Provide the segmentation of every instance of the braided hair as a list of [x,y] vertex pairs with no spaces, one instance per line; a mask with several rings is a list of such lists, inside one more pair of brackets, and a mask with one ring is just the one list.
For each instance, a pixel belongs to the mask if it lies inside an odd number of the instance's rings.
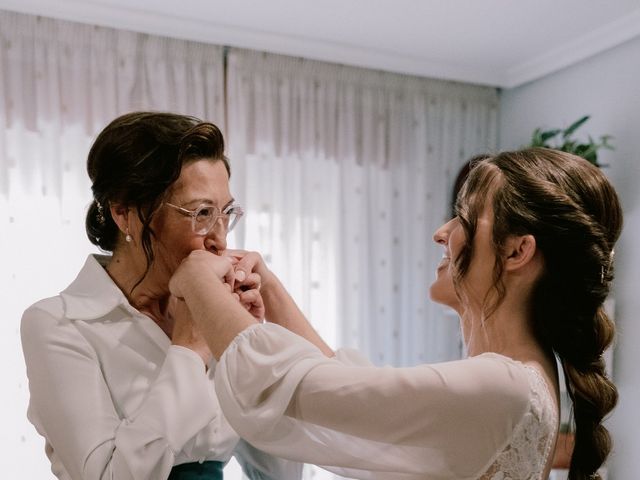
[[600,169],[581,158],[561,151],[541,148],[531,148],[526,150],[502,153],[478,162],[472,170],[458,198],[457,211],[468,241],[456,261],[458,275],[461,279],[469,268],[478,215],[486,198],[492,198],[494,218],[493,241],[496,258],[494,269],[494,285],[496,293],[487,309],[492,312],[504,297],[505,292],[501,280],[503,268],[500,252],[508,236],[529,234],[535,236],[537,248],[544,258],[544,270],[534,286],[530,309],[531,326],[538,342],[544,350],[558,356],[563,369],[568,393],[572,401],[575,426],[575,444],[569,471],[569,480],[599,479],[597,471],[611,451],[611,437],[601,421],[615,407],[618,396],[616,387],[606,375],[603,353],[612,342],[615,331],[614,324],[604,311],[603,304],[609,292],[613,275],[613,250],[622,228],[622,210],[615,190]]

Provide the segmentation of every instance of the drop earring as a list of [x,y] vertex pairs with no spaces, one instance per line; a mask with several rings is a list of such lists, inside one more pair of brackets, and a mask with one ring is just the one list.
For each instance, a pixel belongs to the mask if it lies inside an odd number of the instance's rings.
[[125,239],[125,240],[127,243],[131,243],[132,239],[132,238],[129,232],[129,229],[127,228]]

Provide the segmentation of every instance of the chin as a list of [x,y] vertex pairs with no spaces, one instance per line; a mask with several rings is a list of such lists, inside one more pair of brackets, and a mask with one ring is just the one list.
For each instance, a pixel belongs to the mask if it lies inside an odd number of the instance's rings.
[[461,310],[460,309],[460,303],[458,298],[455,292],[452,287],[444,287],[440,282],[436,281],[431,286],[429,290],[429,295],[430,299],[434,302],[451,308],[457,311]]

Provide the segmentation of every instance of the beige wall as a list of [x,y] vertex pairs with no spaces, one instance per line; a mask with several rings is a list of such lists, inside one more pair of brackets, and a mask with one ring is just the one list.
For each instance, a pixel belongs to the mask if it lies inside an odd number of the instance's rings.
[[625,227],[616,251],[615,318],[619,331],[614,357],[613,374],[620,391],[620,403],[607,424],[614,435],[614,452],[609,462],[609,480],[628,480],[638,478],[640,468],[640,375],[640,277],[640,37],[554,74],[521,87],[503,91],[501,97],[500,148],[513,148],[526,144],[535,127],[564,127],[586,113],[593,116],[581,130],[595,136],[606,133],[614,136],[615,151],[603,153],[601,161],[611,164],[605,171],[613,181],[621,197],[625,214]]

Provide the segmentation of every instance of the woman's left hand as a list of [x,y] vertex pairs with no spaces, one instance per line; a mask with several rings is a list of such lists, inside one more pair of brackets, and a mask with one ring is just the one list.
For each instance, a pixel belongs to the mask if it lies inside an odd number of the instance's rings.
[[[264,319],[265,313],[265,308],[262,296],[260,292],[261,284],[261,276],[258,273],[252,272],[241,276],[242,280],[239,280],[236,274],[233,285],[233,293],[236,294],[242,306],[255,318],[260,321]],[[235,268],[238,262],[238,257],[230,257]]]
[[245,289],[237,288],[234,293],[236,293],[242,306],[258,321],[262,321],[265,316],[265,308],[262,296],[260,293],[258,284],[257,288]]

